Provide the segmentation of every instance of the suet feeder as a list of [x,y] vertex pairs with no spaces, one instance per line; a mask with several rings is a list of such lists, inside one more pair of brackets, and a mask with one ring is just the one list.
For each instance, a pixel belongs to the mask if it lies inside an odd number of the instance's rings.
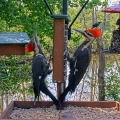
[[65,49],[67,48],[68,32],[68,27],[66,23],[65,25],[65,20],[69,20],[67,15],[53,15],[50,17],[54,18],[54,29],[53,44],[53,82],[59,83],[63,83],[65,80],[66,76],[64,76],[66,73],[67,72],[66,69],[67,66],[66,65],[67,59],[65,57]]

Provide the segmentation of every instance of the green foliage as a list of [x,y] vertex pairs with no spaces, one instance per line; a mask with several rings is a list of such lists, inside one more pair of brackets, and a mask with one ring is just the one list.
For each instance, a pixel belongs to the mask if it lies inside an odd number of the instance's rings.
[[110,32],[106,31],[105,31],[102,37],[103,38],[103,42],[104,48],[108,48],[109,47],[111,43],[109,42],[111,42],[111,38],[112,34]]
[[120,101],[120,91],[119,93],[120,89],[120,78],[119,73],[116,73],[116,69],[119,68],[115,66],[117,65],[110,65],[110,63],[107,67],[106,72],[107,72],[105,75],[106,88],[105,86],[106,90],[105,95],[107,99],[112,99],[116,101]]
[[98,5],[102,5],[102,4],[100,0],[91,0],[93,1],[89,2],[89,4],[88,8],[92,8]]
[[30,82],[31,80],[31,65],[28,63],[25,64],[21,62],[27,58],[24,57],[23,59],[22,56],[18,56],[20,57],[16,56],[16,57],[11,56],[9,57],[2,57],[0,66],[6,66],[7,72],[8,70],[8,76],[9,74],[8,78],[4,79],[1,80],[0,89],[1,90],[5,92],[9,92],[8,91],[12,94],[16,93],[16,89],[18,93],[20,90],[21,92],[22,87],[21,89],[21,83],[25,82],[26,84]]

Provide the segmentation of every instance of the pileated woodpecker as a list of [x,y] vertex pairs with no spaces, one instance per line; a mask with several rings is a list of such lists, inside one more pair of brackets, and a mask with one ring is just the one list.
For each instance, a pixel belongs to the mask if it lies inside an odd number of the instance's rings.
[[49,74],[53,71],[49,69],[49,62],[48,64],[44,54],[43,53],[41,49],[39,41],[36,32],[34,36],[28,44],[26,48],[26,52],[30,52],[34,51],[34,55],[32,63],[32,80],[33,84],[34,98],[34,105],[36,102],[37,97],[39,102],[39,99],[40,91],[49,96],[53,101],[56,106],[56,107],[59,111],[59,109],[63,109],[62,108],[59,102],[51,92],[50,92],[45,83],[45,79],[48,73]]
[[78,84],[79,84],[83,77],[86,71],[91,59],[91,53],[92,55],[91,49],[91,45],[93,41],[101,35],[101,30],[97,28],[92,29],[92,28],[84,31],[82,31],[77,29],[73,29],[76,31],[80,33],[86,38],[84,42],[78,47],[73,56],[74,57],[69,57],[69,54],[67,58],[67,59],[70,65],[70,69],[69,78],[68,77],[69,81],[68,85],[65,89],[64,92],[60,95],[59,99],[61,103],[64,101],[67,94],[69,92],[73,93],[75,90]]

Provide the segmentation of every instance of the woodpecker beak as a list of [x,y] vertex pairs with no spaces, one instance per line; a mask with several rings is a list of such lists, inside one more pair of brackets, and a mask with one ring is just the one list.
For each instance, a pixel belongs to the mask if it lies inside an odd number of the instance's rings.
[[96,38],[90,33],[91,32],[79,30],[74,28],[75,31],[80,33],[90,41],[91,40]]
[[89,29],[84,31],[76,29],[73,29],[76,31],[80,33],[88,40],[90,41],[84,46],[82,50],[84,50],[84,48],[86,48],[92,44],[94,40],[100,36],[102,32],[101,31],[100,29],[96,28],[92,29]]
[[80,33],[88,40],[90,41],[84,46],[82,50],[84,50],[84,48],[86,48],[92,44],[95,39],[95,37],[89,32],[81,31],[83,30],[73,29],[76,31]]
[[93,42],[96,38],[90,33],[89,32],[85,32],[86,34],[85,38],[86,37],[87,40],[88,38],[89,42],[84,46],[82,50],[84,50],[84,48],[88,48]]

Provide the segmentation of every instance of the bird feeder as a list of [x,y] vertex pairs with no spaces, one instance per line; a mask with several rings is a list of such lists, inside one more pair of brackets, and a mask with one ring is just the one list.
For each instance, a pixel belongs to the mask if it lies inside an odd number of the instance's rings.
[[109,7],[104,8],[102,11],[102,12],[109,13],[114,13],[119,14],[119,16],[118,14],[119,18],[116,23],[117,26],[118,24],[118,29],[112,31],[112,34],[111,43],[110,47],[107,48],[102,51],[105,53],[113,53],[114,54],[115,53],[120,54],[120,1],[119,4],[116,4]]
[[68,20],[67,9],[67,0],[63,0],[63,8],[62,13],[64,14],[58,14],[60,15],[53,14],[46,0],[44,0],[47,7],[51,15],[51,18],[55,19],[54,20],[54,27],[53,44],[53,82],[56,83],[57,83],[57,97],[59,100],[59,97],[64,90],[65,86],[65,84],[67,77],[67,55],[68,49],[67,51],[67,46],[68,38],[70,41],[71,33],[71,27],[75,21],[76,19],[84,8],[88,2],[90,0],[87,0],[72,22],[68,28],[68,26],[69,18]]
[[27,34],[22,32],[18,33],[20,32],[16,33],[18,32],[12,32],[14,33],[10,32],[2,32],[4,33],[0,33],[0,56],[6,55],[10,56],[8,55],[24,55],[25,53],[25,46],[29,41],[30,40]]
[[61,83],[64,83],[67,77],[67,60],[66,55],[67,49],[68,33],[68,26],[65,21],[68,21],[69,20],[67,15],[54,15],[50,16],[54,19],[54,28],[53,43],[53,82],[56,83],[57,83],[58,98],[60,95],[62,91],[63,93],[63,89],[60,88],[63,87]]
[[[22,32],[4,32],[0,33],[0,56],[7,55],[7,56],[14,55],[25,55],[25,46],[29,41],[30,40],[27,34]],[[8,77],[8,73],[5,66],[1,65],[3,66],[0,66],[0,80],[3,79],[7,78]]]
[[65,56],[67,49],[68,32],[68,27],[66,23],[65,25],[65,20],[67,19],[68,21],[68,16],[66,15],[53,15],[50,17],[54,18],[54,29],[53,44],[53,82],[59,83],[63,83],[66,78],[67,66],[66,67],[67,58],[66,60]]

